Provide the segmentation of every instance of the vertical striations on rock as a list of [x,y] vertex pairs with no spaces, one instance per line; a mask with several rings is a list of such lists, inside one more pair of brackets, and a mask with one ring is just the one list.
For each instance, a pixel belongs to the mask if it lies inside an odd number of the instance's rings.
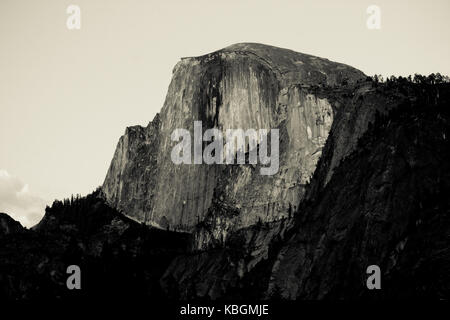
[[[175,67],[164,105],[159,115],[146,128],[138,127],[128,128],[124,136],[120,139],[103,186],[103,192],[109,204],[127,215],[145,223],[169,229],[196,232],[197,245],[200,249],[213,241],[222,242],[230,231],[253,225],[259,221],[267,222],[274,221],[287,216],[296,209],[304,194],[304,188],[311,178],[335,116],[335,111],[326,96],[316,96],[309,91],[310,86],[334,86],[343,82],[354,83],[365,77],[363,73],[351,67],[324,59],[284,49],[254,43],[242,43],[199,57],[183,58]],[[223,131],[227,129],[280,129],[280,160],[279,171],[273,176],[261,176],[257,165],[227,165],[188,164],[175,165],[170,158],[171,150],[177,142],[171,141],[171,133],[178,128],[188,129],[193,137],[193,121],[202,121],[203,129],[216,128]]]

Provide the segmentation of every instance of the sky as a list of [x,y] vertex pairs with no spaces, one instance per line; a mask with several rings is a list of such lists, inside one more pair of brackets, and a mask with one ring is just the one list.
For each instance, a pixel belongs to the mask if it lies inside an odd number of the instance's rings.
[[[150,1],[136,0],[0,0],[0,212],[6,212],[29,228],[40,220],[46,205],[74,194],[88,194],[102,184],[119,138],[128,126],[139,124],[145,126],[162,107],[174,66],[181,57],[202,55],[238,42],[259,42],[319,56],[354,66],[367,74],[398,75],[441,73],[450,76],[450,0],[421,1],[375,0],[371,1],[299,0],[248,1],[244,0],[178,0]],[[69,30],[66,24],[69,14],[65,11],[70,4],[80,7],[81,29]],[[371,4],[380,7],[380,29],[370,30],[366,23],[369,15],[366,11]]]

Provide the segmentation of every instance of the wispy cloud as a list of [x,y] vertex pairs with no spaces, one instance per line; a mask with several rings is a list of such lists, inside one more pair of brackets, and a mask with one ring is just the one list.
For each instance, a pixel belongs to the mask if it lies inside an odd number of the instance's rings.
[[44,214],[46,204],[44,200],[31,192],[30,192],[28,184],[23,183],[19,178],[11,175],[5,170],[0,169],[0,212],[6,213],[26,227],[30,227],[36,224],[41,219]]

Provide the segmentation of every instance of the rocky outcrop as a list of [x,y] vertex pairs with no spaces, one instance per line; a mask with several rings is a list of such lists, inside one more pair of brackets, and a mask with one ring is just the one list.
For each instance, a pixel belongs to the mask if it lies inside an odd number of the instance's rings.
[[[216,243],[215,248],[175,258],[161,280],[164,290],[170,295],[180,294],[183,299],[205,298],[306,299],[379,299],[409,297],[448,298],[450,280],[448,276],[450,227],[448,193],[450,189],[448,135],[450,92],[448,85],[426,86],[407,84],[389,85],[366,82],[354,86],[325,91],[340,116],[334,122],[322,156],[300,207],[292,218],[266,224],[260,224],[231,233],[223,244]],[[367,278],[366,269],[369,265],[379,265],[382,271],[383,290],[368,291],[365,282]],[[229,210],[215,208],[218,217],[230,214]],[[313,92],[317,97],[326,93],[319,88]],[[211,226],[211,230],[219,230],[224,227]]]
[[8,215],[4,213],[0,213],[0,236],[16,233],[23,231],[24,229],[21,224],[17,221],[16,221]]
[[[402,85],[392,88],[385,86],[377,93],[378,101],[383,102],[390,98],[399,103],[387,116],[379,113],[356,145],[353,152],[335,166],[332,159],[343,148],[342,143],[347,140],[331,136],[326,149],[335,149],[323,158],[316,172],[308,195],[309,201],[305,202],[288,239],[282,246],[273,262],[267,297],[274,293],[286,299],[340,299],[369,298],[373,299],[425,297],[436,299],[448,299],[450,284],[448,273],[450,260],[450,204],[447,195],[450,190],[448,132],[450,117],[450,91],[448,85],[433,87],[413,85]],[[382,273],[382,290],[368,291],[365,284],[367,278],[366,269],[369,265],[378,265]],[[352,120],[341,124],[335,123],[336,127],[347,123],[352,131]]]
[[262,223],[230,233],[225,242],[220,246],[206,250],[190,252],[175,258],[171,263],[160,280],[162,288],[169,298],[173,298],[185,300],[194,299],[201,299],[212,300],[228,298],[237,299],[261,299],[269,282],[271,266],[277,246],[285,240],[286,233],[292,221],[286,218],[275,222]]
[[120,138],[112,161],[107,174],[102,190],[107,197],[109,203],[120,211],[124,212],[130,217],[140,221],[147,221],[147,215],[151,210],[153,203],[156,182],[155,178],[157,173],[157,159],[160,121],[158,114],[149,125],[145,128],[137,126],[127,128],[124,135]]
[[[229,233],[255,224],[259,221],[266,222],[274,221],[287,217],[295,211],[304,194],[304,189],[314,171],[335,116],[335,111],[326,95],[316,96],[308,88],[312,86],[334,86],[343,82],[352,84],[365,77],[363,73],[351,67],[324,59],[265,45],[244,43],[235,45],[201,57],[184,58],[175,66],[165,103],[159,115],[146,128],[138,127],[129,128],[120,140],[102,189],[109,204],[136,220],[164,228],[196,232],[196,248],[202,248],[214,242],[222,243]],[[187,165],[176,165],[170,160],[171,151],[176,142],[171,140],[171,133],[178,128],[188,129],[193,137],[193,123],[197,120],[202,121],[204,130],[208,128],[229,129],[280,129],[280,163],[278,173],[272,176],[260,176],[259,165],[242,165],[236,166],[199,164]],[[216,214],[221,208],[228,212],[226,216]],[[194,227],[204,221],[208,228]]]

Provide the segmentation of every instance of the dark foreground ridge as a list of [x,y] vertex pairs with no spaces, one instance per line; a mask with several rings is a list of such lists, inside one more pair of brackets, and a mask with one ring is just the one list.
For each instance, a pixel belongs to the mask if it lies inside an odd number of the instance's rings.
[[[176,255],[186,251],[188,238],[187,234],[164,231],[143,226],[124,216],[108,206],[97,191],[84,198],[76,198],[62,202],[56,201],[51,208],[47,208],[45,216],[39,224],[31,230],[20,230],[0,237],[0,299],[23,299],[30,300],[67,299],[78,298],[107,300],[112,298],[135,299],[144,297],[159,298],[163,296],[159,284],[159,278]],[[82,271],[82,290],[68,290],[66,284],[67,275],[66,270],[69,265],[78,265]]]

